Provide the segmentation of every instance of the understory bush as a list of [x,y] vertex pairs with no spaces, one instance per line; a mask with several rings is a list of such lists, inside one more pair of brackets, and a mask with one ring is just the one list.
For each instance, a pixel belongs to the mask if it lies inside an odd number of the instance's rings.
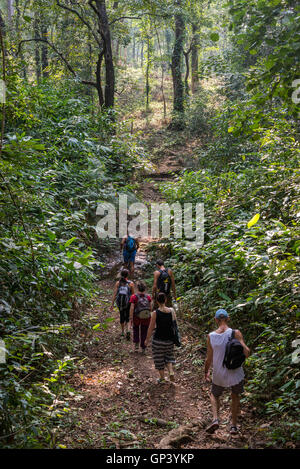
[[[222,125],[215,132],[216,146],[213,141],[201,150],[198,171],[186,171],[173,183],[166,184],[162,189],[169,202],[203,202],[205,211],[204,245],[198,250],[185,249],[185,241],[171,243],[172,254],[170,265],[174,267],[183,309],[186,318],[201,325],[205,334],[214,326],[214,313],[219,308],[225,308],[230,314],[232,327],[241,329],[252,351],[246,365],[248,379],[247,384],[247,398],[256,407],[272,417],[284,420],[281,433],[277,428],[275,438],[283,441],[299,438],[299,398],[300,376],[299,365],[292,358],[295,351],[293,343],[299,336],[299,263],[300,245],[299,226],[300,208],[299,145],[294,126],[272,114],[264,119],[271,124],[254,132],[254,138],[236,133],[234,138],[232,124],[227,120],[227,136]],[[252,115],[248,115],[248,125],[251,124]]]
[[48,447],[52,445],[51,427],[55,414],[55,402],[64,389],[62,377],[66,371],[73,368],[72,343],[69,337],[70,324],[74,316],[79,316],[95,292],[96,271],[101,270],[107,251],[107,244],[96,236],[96,206],[101,201],[115,201],[118,189],[128,193],[128,184],[135,169],[144,164],[145,156],[132,135],[127,132],[126,123],[117,124],[110,112],[95,112],[81,92],[79,85],[66,81],[53,85],[50,80],[38,86],[23,84],[12,72],[8,86],[9,99],[7,106],[6,130],[1,160],[0,201],[1,234],[0,241],[0,338],[6,349],[6,363],[0,364],[0,445],[6,447]]

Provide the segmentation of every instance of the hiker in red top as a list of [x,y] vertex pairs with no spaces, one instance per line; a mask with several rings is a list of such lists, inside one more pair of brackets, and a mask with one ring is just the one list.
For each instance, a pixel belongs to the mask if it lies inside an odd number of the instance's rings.
[[151,317],[152,303],[151,297],[145,293],[146,289],[146,285],[143,281],[139,281],[137,284],[138,291],[137,294],[132,295],[130,299],[131,306],[130,307],[130,326],[133,326],[133,335],[134,349],[137,353],[140,343],[143,355],[145,352],[145,341]]

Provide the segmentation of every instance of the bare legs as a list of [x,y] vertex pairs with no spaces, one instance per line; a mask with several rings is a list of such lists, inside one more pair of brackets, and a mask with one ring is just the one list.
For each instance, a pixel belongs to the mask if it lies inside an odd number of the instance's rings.
[[121,323],[122,336],[123,335],[125,334],[123,333],[127,334],[129,330],[129,322],[125,322]]
[[[232,426],[236,427],[237,425],[237,420],[240,413],[240,396],[241,395],[232,393],[231,396],[232,400],[231,404],[232,420]],[[214,396],[211,392],[210,397],[212,407],[213,419],[214,420],[219,420],[220,402],[220,398]]]
[[169,372],[169,377],[170,381],[174,381],[174,375],[173,364],[169,362],[167,364],[168,374]]
[[232,425],[236,427],[237,425],[237,419],[240,412],[240,396],[237,394],[232,393],[231,395],[232,399],[231,409],[232,411]]
[[[171,363],[167,363],[166,365],[167,371],[168,369],[169,377],[170,381],[174,381],[174,375],[173,364]],[[165,368],[161,370],[158,370],[161,381],[162,380],[166,379],[165,378]]]
[[213,416],[213,420],[219,420],[219,415],[220,403],[220,399],[219,397],[215,397],[211,392],[210,397],[212,408]]

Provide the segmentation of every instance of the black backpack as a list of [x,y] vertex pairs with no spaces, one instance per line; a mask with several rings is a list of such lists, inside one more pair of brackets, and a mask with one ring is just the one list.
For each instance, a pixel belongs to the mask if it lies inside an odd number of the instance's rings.
[[167,295],[169,294],[171,285],[171,280],[170,276],[168,272],[168,268],[164,269],[166,270],[159,270],[160,274],[157,281],[157,286],[160,293],[164,293]]
[[120,281],[119,284],[116,302],[120,312],[126,310],[129,305],[129,301],[131,296],[131,290],[129,284],[131,283],[127,281],[124,283]]
[[243,347],[240,342],[236,339],[234,338],[235,334],[235,330],[233,329],[230,337],[226,345],[225,354],[223,362],[223,366],[224,366],[229,369],[234,369],[238,368],[242,365],[246,358],[244,354]]

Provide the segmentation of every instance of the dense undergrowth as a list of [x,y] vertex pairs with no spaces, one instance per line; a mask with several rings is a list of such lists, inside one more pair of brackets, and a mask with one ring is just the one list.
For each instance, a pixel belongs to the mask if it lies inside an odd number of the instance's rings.
[[78,318],[95,291],[96,274],[101,270],[110,245],[99,241],[95,231],[96,221],[95,216],[97,203],[102,200],[114,202],[118,190],[130,193],[129,181],[135,169],[146,164],[143,151],[127,130],[126,123],[118,124],[111,113],[95,112],[79,85],[66,81],[54,84],[50,80],[38,86],[24,84],[11,72],[8,88],[9,98],[6,111],[6,129],[1,162],[0,203],[1,231],[0,246],[0,307],[1,315],[0,336],[6,347],[6,365],[0,365],[1,380],[0,399],[0,445],[6,447],[40,447],[52,445],[51,427],[57,416],[58,395],[64,393],[64,373],[73,368],[72,345],[70,338],[70,323],[74,317]]
[[[300,250],[299,227],[299,194],[300,190],[299,163],[299,145],[296,122],[291,119],[287,121],[285,111],[280,108],[265,109],[263,122],[257,118],[257,109],[248,102],[234,103],[225,103],[219,112],[207,119],[205,127],[198,126],[199,133],[209,131],[212,139],[198,150],[198,162],[196,170],[184,172],[175,182],[164,185],[163,192],[169,202],[203,202],[205,209],[205,234],[203,247],[197,251],[184,249],[184,242],[174,242],[171,246],[171,265],[173,265],[186,318],[201,325],[204,333],[213,327],[213,315],[216,309],[222,307],[229,311],[233,327],[241,329],[252,351],[251,357],[247,361],[247,399],[256,409],[277,422],[271,427],[273,437],[280,442],[299,438],[299,402],[300,375],[298,361],[293,359],[295,341],[299,336],[299,256]],[[199,112],[205,103],[198,100],[194,106]]]

